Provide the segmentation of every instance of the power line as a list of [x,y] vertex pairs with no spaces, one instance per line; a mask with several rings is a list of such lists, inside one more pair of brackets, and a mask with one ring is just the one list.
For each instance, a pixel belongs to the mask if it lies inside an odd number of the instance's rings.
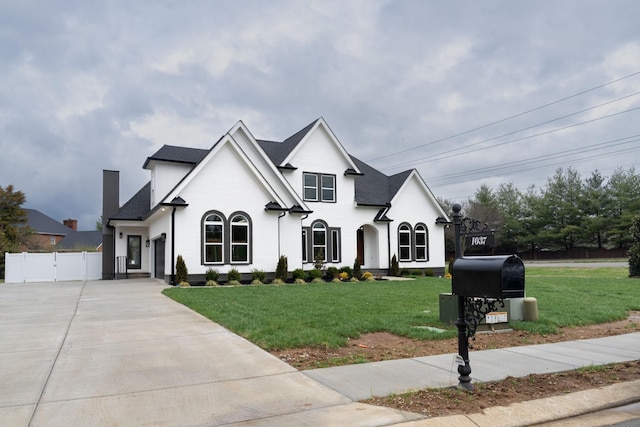
[[[565,157],[571,154],[579,153],[583,153],[605,149],[640,141],[640,134],[630,136],[581,147],[571,149],[521,160],[480,168],[434,177],[426,178],[429,183],[433,182],[488,172],[494,172],[503,169],[508,169],[558,158]],[[519,173],[517,171],[510,173]]]
[[471,144],[449,151],[445,153],[440,153],[434,156],[424,157],[407,162],[386,167],[379,169],[384,170],[395,169],[423,163],[433,161],[446,159],[452,157],[471,153],[487,149],[494,148],[508,144],[549,134],[598,121],[613,117],[640,109],[640,107],[635,107],[630,109],[629,109],[592,119],[566,126],[539,133],[492,145],[488,147],[483,147],[455,154],[453,151],[457,151],[477,145],[486,141]]
[[640,74],[640,71],[628,75],[591,88],[563,98],[543,105],[502,119],[462,132],[410,148],[386,155],[367,160],[367,162],[371,162],[390,157],[401,154],[438,143],[442,142],[464,135],[516,118],[530,113],[562,102],[585,94],[634,76]]
[[[511,172],[510,174],[517,174],[533,170],[547,168],[569,164],[573,164],[595,159],[597,158],[599,159],[628,153],[640,150],[640,147],[632,147],[625,149],[607,153],[597,154],[590,156],[577,159],[566,160],[559,162],[548,164],[536,166],[519,170],[515,172]],[[459,183],[467,181],[463,179],[457,181],[449,182],[445,184],[440,184],[440,186],[450,185]],[[488,176],[483,178],[489,178]]]

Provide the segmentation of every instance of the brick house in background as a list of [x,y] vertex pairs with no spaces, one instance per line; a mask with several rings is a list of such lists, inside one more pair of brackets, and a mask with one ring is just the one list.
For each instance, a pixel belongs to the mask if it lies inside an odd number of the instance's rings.
[[67,223],[61,223],[37,210],[27,208],[23,210],[27,213],[28,221],[27,226],[34,230],[34,234],[30,238],[30,249],[38,249],[45,250],[54,249],[61,240],[73,231],[73,227],[77,226],[77,221],[73,220],[65,220]]

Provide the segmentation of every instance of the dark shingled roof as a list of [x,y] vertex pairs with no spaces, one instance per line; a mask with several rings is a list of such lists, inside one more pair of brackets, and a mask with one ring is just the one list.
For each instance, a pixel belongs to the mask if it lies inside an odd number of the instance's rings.
[[182,147],[167,145],[165,145],[145,161],[143,168],[146,168],[149,162],[153,160],[178,163],[193,164],[193,165],[197,164],[211,151],[207,149],[202,149]]
[[72,232],[62,239],[57,245],[58,248],[63,249],[75,249],[90,248],[97,249],[102,243],[102,231],[70,231]]
[[276,166],[280,166],[281,164],[296,146],[313,127],[317,123],[319,119],[317,119],[293,135],[281,142],[261,140],[257,140],[257,142],[271,160]]
[[[390,177],[354,157],[350,156],[363,175],[354,175],[355,185],[355,199],[358,204],[370,206],[389,206],[392,199],[410,174],[411,170],[399,173]],[[320,119],[317,119],[293,135],[281,142],[262,140],[256,141],[276,167],[283,167],[282,163]],[[146,161],[144,167],[152,160],[196,165],[206,157],[210,150],[165,145]],[[112,219],[121,220],[143,220],[150,214],[150,183],[148,183],[121,208]],[[295,165],[286,165],[290,168],[295,169]]]
[[389,203],[391,199],[389,190],[390,186],[390,180],[388,176],[380,172],[367,164],[352,156],[350,156],[363,175],[355,177],[355,199],[358,204],[362,205],[385,206]]
[[150,211],[150,196],[151,182],[149,182],[140,190],[124,205],[117,212],[111,219],[122,220],[144,220]]
[[35,230],[38,234],[61,235],[65,235],[70,234],[73,230],[61,223],[35,209],[23,209],[27,213],[28,221],[28,226]]

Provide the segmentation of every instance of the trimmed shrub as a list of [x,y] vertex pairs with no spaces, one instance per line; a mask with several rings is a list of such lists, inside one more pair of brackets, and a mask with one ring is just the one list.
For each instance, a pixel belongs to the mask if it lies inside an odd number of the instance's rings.
[[286,256],[282,255],[279,259],[276,270],[275,274],[275,278],[278,279],[282,280],[283,282],[287,280],[288,276],[288,261]]
[[360,280],[358,278],[354,277],[353,276],[350,280],[350,282],[355,283],[360,282]]
[[229,281],[228,281],[227,285],[232,286],[241,286],[242,284],[237,280],[231,280]]
[[254,269],[253,271],[252,269],[252,283],[256,281],[263,283],[265,282],[266,278],[266,273],[263,271],[258,269]]
[[353,276],[353,271],[351,267],[347,266],[341,266],[339,270],[340,274],[340,278],[342,279],[344,275],[341,273],[346,273],[347,277],[343,279],[345,279],[345,280]]
[[300,279],[304,280],[306,276],[306,274],[303,269],[300,268],[293,270],[292,275],[293,279],[296,280]]
[[326,269],[326,275],[329,279],[333,279],[334,278],[338,275],[339,271],[336,267],[332,266]]
[[400,272],[400,276],[408,276],[410,275],[410,271],[407,269],[402,269]]
[[228,272],[227,277],[228,282],[234,281],[238,281],[239,282],[241,278],[241,274],[240,273],[236,268],[233,268]]
[[318,269],[313,269],[308,272],[308,277],[310,281],[321,278],[322,276],[322,271]]
[[358,259],[356,258],[354,262],[353,270],[353,274],[352,276],[358,279],[362,276],[361,267],[361,266]]
[[415,270],[411,270],[411,275],[418,276],[423,276],[423,271],[418,269],[413,269]]
[[180,282],[179,285],[180,288],[188,288],[192,286],[188,283],[189,282],[184,281],[182,282]]
[[272,283],[270,284],[275,285],[282,285],[286,283],[281,279],[277,278],[276,278],[270,282]]
[[176,262],[176,274],[175,279],[176,283],[181,284],[188,281],[188,270],[185,262],[182,256],[178,254]]
[[367,271],[362,276],[363,279],[367,281],[375,281],[373,274]]
[[219,279],[220,274],[218,270],[215,269],[210,267],[206,270],[205,275],[205,280],[206,282],[213,281],[217,282]]
[[305,278],[295,278],[294,283],[297,284],[304,284],[308,283],[303,279]]
[[396,255],[394,254],[391,260],[389,272],[390,277],[391,276],[398,276],[400,275],[400,271],[399,266]]
[[427,270],[424,270],[424,276],[429,277],[434,277],[434,273],[433,270],[429,269],[425,269]]
[[212,280],[207,280],[204,286],[211,287],[219,286],[217,282],[218,281]]
[[253,279],[251,282],[251,285],[262,285],[263,283],[262,281],[257,279]]
[[312,283],[325,283],[325,281],[320,277],[316,278],[315,277],[312,281]]

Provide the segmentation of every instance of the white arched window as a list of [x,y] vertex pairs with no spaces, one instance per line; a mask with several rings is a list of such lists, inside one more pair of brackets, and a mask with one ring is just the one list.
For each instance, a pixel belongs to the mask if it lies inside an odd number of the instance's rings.
[[316,222],[312,227],[312,239],[313,255],[314,261],[318,260],[325,261],[327,260],[327,235],[326,226],[320,222]]
[[238,214],[231,218],[230,224],[231,228],[231,263],[238,263],[249,262],[249,252],[250,254],[249,241],[249,221],[244,215]]
[[398,243],[399,261],[412,261],[411,250],[412,247],[411,242],[411,226],[405,223],[400,225],[398,229]]
[[426,226],[423,224],[417,224],[415,228],[415,240],[415,261],[428,261],[428,234]]
[[206,263],[224,263],[224,220],[219,214],[213,213],[205,216],[203,223],[203,235],[204,239],[203,243],[204,261]]

